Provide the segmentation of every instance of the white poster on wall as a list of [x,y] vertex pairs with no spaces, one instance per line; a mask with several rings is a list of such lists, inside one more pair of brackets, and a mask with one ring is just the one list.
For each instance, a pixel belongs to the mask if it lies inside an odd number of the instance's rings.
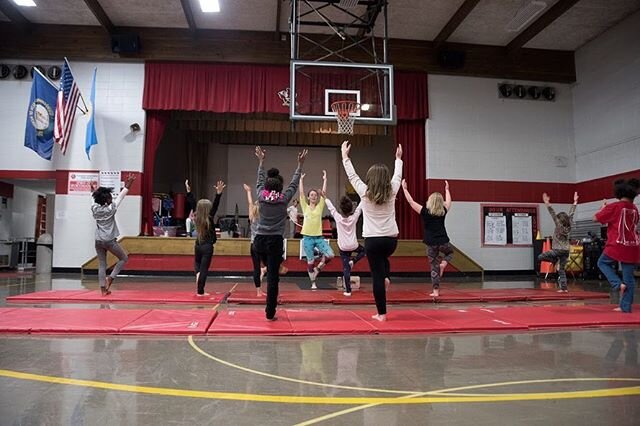
[[531,245],[533,240],[532,231],[532,217],[526,214],[516,213],[512,218],[512,229],[513,245]]
[[68,179],[68,188],[67,193],[70,195],[86,195],[91,194],[91,184],[98,186],[99,178],[99,173],[91,172],[70,172]]
[[100,186],[113,189],[112,191],[113,197],[118,195],[123,184],[121,181],[121,171],[100,171]]
[[490,215],[485,216],[484,233],[484,245],[506,245],[507,241],[506,216],[501,214],[497,215]]

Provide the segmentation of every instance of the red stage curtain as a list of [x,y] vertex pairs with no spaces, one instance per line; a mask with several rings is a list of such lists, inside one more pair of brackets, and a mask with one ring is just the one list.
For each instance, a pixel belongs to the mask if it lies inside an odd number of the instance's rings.
[[166,125],[170,118],[170,112],[152,110],[146,112],[145,145],[144,160],[142,182],[142,229],[144,235],[153,235],[153,219],[152,200],[153,188],[154,168],[157,149],[164,133]]
[[396,72],[394,82],[394,94],[398,120],[425,120],[429,117],[428,98],[428,78],[426,73],[408,72]]
[[283,106],[277,92],[289,87],[289,68],[280,66],[194,63],[149,62],[145,64],[145,85],[143,97],[143,108],[147,110],[171,110],[204,111],[219,113],[255,113],[264,112],[288,114],[289,106]]
[[[403,176],[407,183],[408,188],[415,201],[422,204],[426,201],[427,192],[425,145],[425,120],[403,120],[398,122],[395,134],[397,143],[402,144],[404,165]],[[406,201],[405,196],[399,194],[396,209],[396,216],[400,232],[400,238],[407,239],[423,239],[423,228],[420,215],[416,213]]]

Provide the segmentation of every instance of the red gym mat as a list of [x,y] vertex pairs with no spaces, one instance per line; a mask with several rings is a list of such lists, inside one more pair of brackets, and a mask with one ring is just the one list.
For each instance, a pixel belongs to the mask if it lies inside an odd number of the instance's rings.
[[116,303],[161,304],[216,304],[222,302],[228,293],[226,292],[219,292],[213,293],[207,296],[196,296],[194,292],[175,290],[171,291],[153,290],[121,290],[113,289],[111,295],[107,296],[102,296],[100,291],[76,290],[59,290],[31,293],[20,295],[7,297],[7,302],[18,303],[40,303],[44,302],[63,303]]
[[80,309],[16,308],[0,314],[0,332],[7,333],[56,334],[70,335],[75,334],[160,334],[181,335],[190,334],[203,335],[215,317],[216,312],[212,310],[126,310],[104,309]]
[[425,317],[414,310],[390,310],[387,315],[388,321],[384,322],[380,322],[371,318],[372,315],[376,313],[375,310],[364,310],[352,311],[358,316],[370,324],[375,328],[376,333],[381,334],[402,334],[423,333],[446,332],[451,331],[451,326],[436,320],[427,320]]
[[119,334],[151,334],[174,335],[204,335],[217,314],[216,310],[207,310],[152,310],[128,324],[120,328]]
[[243,291],[245,290],[235,290],[227,297],[226,302],[228,303],[243,304],[260,305],[264,305],[266,301],[266,296],[256,296],[256,290]]
[[526,323],[530,329],[538,329],[564,327],[595,327],[629,325],[640,325],[640,313],[637,309],[629,314],[613,311],[615,305],[608,305],[558,306],[526,307],[512,308],[496,308],[486,309],[493,317],[505,321]]
[[349,310],[315,310],[287,309],[287,314],[295,335],[327,335],[332,334],[349,335],[353,334],[357,335],[372,334],[375,332],[375,328],[353,312]]
[[[490,312],[483,308],[474,308],[470,309],[446,309],[416,310],[417,313],[430,321],[438,321],[449,326],[448,332],[457,332],[480,331],[489,330],[494,331],[523,330],[527,330],[527,324],[513,320],[498,319],[492,316]],[[516,310],[522,308],[512,308]]]
[[238,309],[236,310],[229,310],[220,312],[209,328],[207,334],[224,335],[293,335],[294,333],[287,315],[287,310],[283,309],[278,309],[276,315],[277,321],[267,321],[265,315],[264,309]]
[[310,290],[304,290],[302,291],[280,291],[278,299],[279,304],[291,304],[314,303],[330,303],[334,302],[336,290],[318,290],[314,291]]
[[[386,297],[387,303],[393,304],[400,303],[423,303],[432,302],[433,298],[428,296],[428,294],[422,291],[414,290],[398,290],[397,287],[386,293]],[[341,292],[336,292],[335,299],[332,303],[339,305],[368,304],[373,304],[375,303],[372,291],[370,290],[360,290],[352,292],[352,296],[344,296]]]
[[149,310],[114,310],[106,309],[102,310],[88,309],[58,309],[36,308],[19,308],[10,312],[0,315],[0,332],[20,333],[67,334],[117,334],[121,328],[146,314]]

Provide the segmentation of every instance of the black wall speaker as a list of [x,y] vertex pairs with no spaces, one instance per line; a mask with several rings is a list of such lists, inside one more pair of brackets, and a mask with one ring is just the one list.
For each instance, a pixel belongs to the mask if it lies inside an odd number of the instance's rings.
[[138,34],[115,34],[111,36],[111,47],[113,53],[136,53],[140,51],[140,42]]
[[437,56],[438,64],[442,67],[448,69],[458,69],[463,67],[465,62],[465,51],[444,50],[440,50]]

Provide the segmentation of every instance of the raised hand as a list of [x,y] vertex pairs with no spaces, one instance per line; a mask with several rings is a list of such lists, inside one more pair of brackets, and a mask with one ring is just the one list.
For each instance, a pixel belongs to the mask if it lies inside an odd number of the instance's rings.
[[252,188],[251,190],[251,187],[246,184],[243,184],[243,187],[246,192],[251,192]]
[[406,180],[404,179],[403,178],[401,184],[404,191],[407,191],[408,190]]
[[222,181],[221,180],[217,182],[215,186],[216,192],[218,195],[221,194],[226,186],[226,184]]
[[305,160],[308,153],[308,149],[304,149],[300,152],[299,152],[297,157],[299,166],[302,166]]
[[447,180],[445,180],[445,191],[449,191],[449,184]]
[[306,175],[306,173],[302,173],[300,177],[301,182],[302,181]]
[[547,193],[543,193],[542,196],[543,201],[545,204],[549,204],[550,200],[550,198]]
[[579,199],[578,193],[576,192],[574,192],[574,204],[577,204]]
[[134,174],[129,174],[126,179],[125,186],[125,188],[129,189],[134,181],[135,181],[136,177]]
[[327,179],[327,175],[326,170],[321,171],[323,172],[323,176],[322,178],[325,182]]
[[395,155],[396,159],[402,159],[403,152],[402,145],[400,144],[398,144]]
[[255,149],[255,154],[257,158],[258,158],[260,162],[263,162],[266,156],[266,151],[261,148],[260,146],[256,146]]
[[189,182],[189,179],[186,179],[185,182],[185,188],[188,193],[191,192],[191,186]]
[[343,160],[349,158],[349,152],[350,154],[351,145],[348,143],[350,142],[346,140],[342,142],[341,148],[342,158]]

